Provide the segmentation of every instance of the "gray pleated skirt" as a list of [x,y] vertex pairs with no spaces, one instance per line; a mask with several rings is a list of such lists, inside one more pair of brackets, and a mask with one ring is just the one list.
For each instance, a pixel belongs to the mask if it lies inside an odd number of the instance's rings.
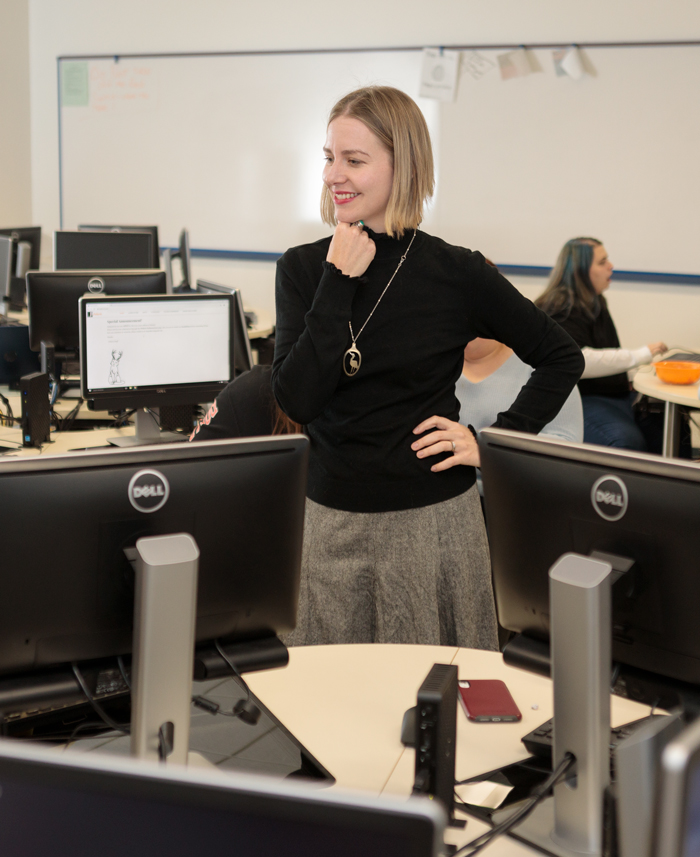
[[489,551],[478,492],[476,487],[451,500],[420,508],[384,513],[354,513],[324,507],[307,499],[299,610],[297,629],[283,639],[287,645],[362,643],[423,644],[450,645],[496,650],[498,645]]

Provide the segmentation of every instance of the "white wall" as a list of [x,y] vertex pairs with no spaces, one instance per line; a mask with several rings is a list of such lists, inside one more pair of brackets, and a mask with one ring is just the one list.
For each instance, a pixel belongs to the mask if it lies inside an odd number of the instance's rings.
[[[536,0],[441,0],[428,6],[421,0],[354,0],[353,4],[330,4],[325,0],[257,0],[201,0],[197,3],[171,0],[78,0],[29,0],[33,220],[49,232],[58,226],[56,56],[68,54],[314,48],[412,46],[425,44],[569,42],[700,38],[700,4],[695,0],[675,0],[662,4],[655,0]],[[634,345],[663,338],[675,344],[699,344],[700,288],[615,284],[609,300],[623,344]],[[195,275],[241,285],[247,302],[273,310],[272,266],[260,263],[224,263],[211,260],[194,260]],[[679,109],[696,109],[697,93],[680,91],[668,95],[678,101]],[[522,279],[517,283],[530,297],[540,292],[540,283]],[[590,117],[590,121],[599,122],[605,134],[605,117]],[[606,205],[605,188],[601,188],[601,204]],[[615,247],[607,247],[614,261]]]
[[30,225],[32,208],[31,188],[29,56],[29,0],[2,0],[0,13],[0,227]]

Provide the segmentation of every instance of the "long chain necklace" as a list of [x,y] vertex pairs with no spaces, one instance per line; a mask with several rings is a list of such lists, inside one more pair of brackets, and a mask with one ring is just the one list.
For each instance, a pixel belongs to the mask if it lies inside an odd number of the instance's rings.
[[352,341],[352,345],[345,352],[343,358],[343,369],[346,375],[350,377],[354,376],[360,369],[362,358],[361,354],[356,344],[359,337],[379,305],[384,295],[394,279],[407,256],[415,239],[417,230],[414,230],[413,236],[405,252],[401,257],[397,267],[388,282],[372,310],[356,336],[354,334],[351,321],[349,321],[349,328]]

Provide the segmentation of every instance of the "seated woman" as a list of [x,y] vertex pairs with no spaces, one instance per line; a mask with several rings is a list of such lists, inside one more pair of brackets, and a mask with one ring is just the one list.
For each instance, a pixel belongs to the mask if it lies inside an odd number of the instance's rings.
[[240,375],[222,391],[190,436],[189,441],[301,433],[302,427],[288,418],[280,409],[273,396],[271,386],[271,365],[255,365],[251,370]]
[[[432,469],[437,470],[468,463],[464,454],[471,447],[473,440],[472,429],[477,431],[496,423],[499,413],[507,409],[532,374],[533,368],[519,359],[509,347],[493,339],[475,338],[465,347],[462,373],[457,382],[455,392],[460,403],[459,423],[442,418],[434,424],[441,434],[435,436],[435,442],[447,440],[452,442],[454,455]],[[583,415],[580,393],[574,388],[557,416],[540,431],[539,435],[568,441],[581,442],[583,438]],[[419,458],[439,452],[439,448],[428,451],[435,444],[416,442],[414,449],[419,450]],[[416,427],[415,433],[424,432],[426,425]],[[481,492],[480,479],[478,483]]]
[[[500,412],[506,409],[533,372],[532,367],[524,363],[504,344],[491,339],[476,338],[467,345],[464,352],[464,363],[462,373],[456,384],[456,394],[460,402],[460,423],[472,426],[478,431],[495,423]],[[583,437],[583,415],[580,395],[575,387],[557,416],[540,431],[540,435],[581,443]]]
[[636,349],[621,348],[617,332],[602,293],[609,287],[613,266],[602,243],[595,238],[582,237],[569,240],[562,248],[546,289],[535,303],[562,326],[581,348],[585,359],[585,366],[579,386],[583,404],[584,426],[584,442],[645,452],[648,447],[644,434],[635,420],[633,405],[636,395],[631,389],[626,370],[651,362],[652,357],[667,351],[667,346],[662,342],[654,342]]

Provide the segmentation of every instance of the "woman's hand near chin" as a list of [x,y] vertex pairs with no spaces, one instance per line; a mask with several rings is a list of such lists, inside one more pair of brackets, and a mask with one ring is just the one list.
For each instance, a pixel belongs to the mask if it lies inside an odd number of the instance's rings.
[[413,431],[414,434],[424,434],[410,446],[416,453],[418,458],[423,458],[442,453],[453,452],[451,456],[432,466],[430,470],[437,472],[445,470],[457,465],[467,465],[479,467],[480,463],[478,444],[471,430],[460,423],[449,420],[443,417],[433,416],[419,424]]
[[345,275],[352,277],[358,277],[363,275],[371,263],[376,253],[376,244],[362,228],[348,223],[339,222],[336,228],[328,251],[327,260]]

